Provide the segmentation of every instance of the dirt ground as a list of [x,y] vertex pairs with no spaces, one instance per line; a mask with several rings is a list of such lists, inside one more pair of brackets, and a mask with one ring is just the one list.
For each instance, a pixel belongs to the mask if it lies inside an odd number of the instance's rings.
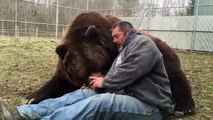
[[[15,106],[22,104],[22,101],[26,95],[32,92],[42,86],[54,73],[57,60],[57,56],[54,52],[56,46],[59,42],[44,38],[43,39],[27,38],[23,38],[17,41],[10,38],[4,37],[0,37],[0,97],[8,101]],[[190,82],[192,89],[193,94],[196,104],[197,113],[193,116],[187,116],[183,118],[173,118],[180,120],[209,120],[213,119],[213,53],[209,53],[185,52],[177,51],[182,64],[182,68],[185,72]]]

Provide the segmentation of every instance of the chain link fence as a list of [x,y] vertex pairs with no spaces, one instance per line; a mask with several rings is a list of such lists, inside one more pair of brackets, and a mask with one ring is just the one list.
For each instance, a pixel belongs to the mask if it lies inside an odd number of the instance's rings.
[[14,36],[17,40],[20,36],[37,37],[50,37],[55,39],[60,38],[62,34],[65,29],[68,22],[73,20],[77,15],[83,12],[96,11],[105,14],[109,14],[114,15],[124,20],[130,21],[136,28],[146,31],[160,38],[174,48],[187,50],[191,50],[206,51],[213,52],[213,5],[213,0],[0,0],[0,35],[5,36]]
[[15,36],[17,39],[19,36],[40,37],[52,37],[59,38],[57,37],[62,35],[61,34],[70,20],[74,19],[75,16],[85,11],[86,5],[84,5],[80,4],[85,0],[63,0],[63,2],[62,2],[58,0],[0,0],[0,26],[1,30],[0,34],[6,36]]

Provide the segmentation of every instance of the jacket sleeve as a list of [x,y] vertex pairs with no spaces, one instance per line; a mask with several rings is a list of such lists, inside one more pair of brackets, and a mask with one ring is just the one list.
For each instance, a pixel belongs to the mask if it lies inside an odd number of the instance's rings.
[[[132,84],[140,78],[140,81],[144,77],[151,72],[156,63],[160,60],[162,56],[158,49],[155,45],[151,40],[145,40],[147,41],[137,43],[137,42],[130,46],[126,46],[128,50],[125,52],[127,52],[125,57],[121,64],[115,66],[115,69],[112,74],[106,75],[103,82],[103,87],[110,90],[120,90]],[[144,38],[147,39],[149,38]]]

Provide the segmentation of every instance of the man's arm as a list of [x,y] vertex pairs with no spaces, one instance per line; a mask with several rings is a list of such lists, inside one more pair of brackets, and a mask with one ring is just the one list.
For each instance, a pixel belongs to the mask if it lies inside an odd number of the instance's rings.
[[[140,43],[136,43],[133,45],[129,47],[131,48],[127,51],[128,53],[124,61],[122,61],[122,63],[116,66],[115,71],[112,72],[114,73],[110,75],[106,75],[106,76],[103,81],[102,86],[104,88],[114,90],[120,90],[127,86],[128,86],[135,82],[137,79],[147,75],[148,74],[149,74],[157,62],[161,59],[162,59],[162,56],[158,50],[154,43],[149,40],[145,40],[144,42]],[[146,39],[148,38],[144,38],[142,39]]]

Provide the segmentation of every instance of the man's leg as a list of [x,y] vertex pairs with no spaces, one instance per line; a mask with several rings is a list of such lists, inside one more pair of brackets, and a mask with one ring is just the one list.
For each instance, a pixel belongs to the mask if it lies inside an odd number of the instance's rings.
[[47,99],[37,104],[26,105],[22,105],[18,107],[17,106],[18,111],[22,117],[26,118],[35,119],[40,119],[51,114],[55,111],[61,107],[68,106],[77,102],[85,99],[92,96],[97,94],[97,93],[90,89],[80,89],[73,92],[69,93],[68,93],[58,98],[51,99]]
[[123,95],[118,95],[106,93],[102,94],[100,94],[93,96],[69,106],[63,107],[57,110],[52,114],[49,116],[44,117],[43,120],[63,120],[114,120],[145,120],[143,119],[152,120],[159,120],[163,119],[158,109],[152,109],[148,106],[147,105],[142,103],[138,100],[135,98],[129,96]]

